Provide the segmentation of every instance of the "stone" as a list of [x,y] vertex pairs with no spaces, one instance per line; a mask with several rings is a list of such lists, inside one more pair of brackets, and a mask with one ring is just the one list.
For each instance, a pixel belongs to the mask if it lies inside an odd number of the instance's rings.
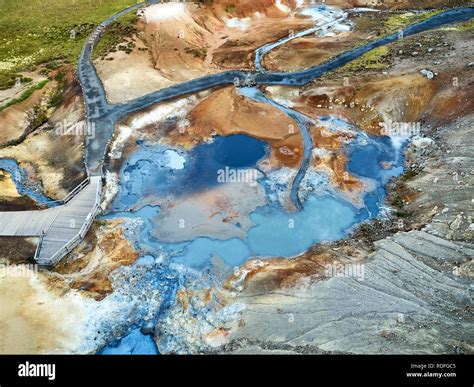
[[426,77],[427,79],[432,80],[435,76],[435,74],[431,71],[426,69],[422,69],[421,71],[420,69],[420,73]]

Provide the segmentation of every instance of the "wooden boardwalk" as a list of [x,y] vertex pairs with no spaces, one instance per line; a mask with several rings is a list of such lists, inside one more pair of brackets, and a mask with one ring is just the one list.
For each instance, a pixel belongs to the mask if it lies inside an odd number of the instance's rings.
[[35,259],[38,264],[48,266],[53,266],[79,243],[83,239],[99,210],[101,189],[102,185],[100,176],[93,176],[87,185],[65,204],[55,208],[37,211],[9,212],[0,212],[0,236],[27,236],[40,238]]
[[52,221],[60,213],[60,208],[54,208],[40,211],[30,211],[8,212],[0,212],[0,236],[40,236],[42,233],[47,231]]

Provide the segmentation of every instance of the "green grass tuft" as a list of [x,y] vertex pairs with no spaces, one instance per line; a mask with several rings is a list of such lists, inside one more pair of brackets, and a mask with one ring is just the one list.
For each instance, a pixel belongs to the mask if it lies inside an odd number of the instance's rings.
[[421,13],[406,12],[402,14],[396,14],[389,17],[386,20],[382,21],[383,25],[382,30],[382,36],[389,35],[397,32],[405,28],[410,25],[420,22],[429,18],[443,11],[441,10],[437,10],[433,11],[429,11]]
[[36,90],[40,90],[50,81],[48,80],[44,80],[40,82],[24,91],[20,96],[20,97],[13,99],[6,103],[2,105],[0,105],[0,111],[1,111],[12,105],[22,102],[29,98]]
[[234,5],[230,5],[226,7],[225,10],[227,13],[234,14],[236,11],[236,6]]
[[474,29],[474,19],[471,19],[471,20],[461,23],[456,24],[452,26],[446,27],[445,29],[449,30],[453,30],[461,32],[465,32],[470,31]]
[[194,48],[186,47],[185,50],[186,53],[191,54],[194,56],[194,57],[203,59],[206,58],[207,54],[207,48],[203,47],[204,48]]
[[107,28],[96,46],[92,55],[93,59],[99,58],[103,58],[108,54],[115,51],[117,48],[122,51],[130,53],[135,46],[134,42],[128,42],[127,44],[119,45],[123,41],[125,37],[131,37],[136,31],[135,24],[137,21],[137,16],[133,13],[129,13],[118,19]]
[[340,71],[357,71],[366,69],[373,70],[378,70],[383,69],[387,67],[386,60],[389,51],[387,46],[381,46],[370,51],[366,53],[360,57],[349,63],[344,66]]

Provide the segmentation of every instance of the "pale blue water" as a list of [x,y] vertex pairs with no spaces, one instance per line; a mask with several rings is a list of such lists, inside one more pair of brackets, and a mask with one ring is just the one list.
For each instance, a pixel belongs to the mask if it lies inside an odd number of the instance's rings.
[[291,257],[307,251],[309,247],[317,243],[337,240],[345,236],[350,228],[357,220],[358,211],[351,205],[333,197],[329,196],[318,197],[310,195],[301,211],[294,213],[289,213],[269,207],[265,207],[258,210],[251,215],[251,219],[257,225],[250,229],[248,235],[248,243],[252,251],[258,256],[283,257]]
[[174,260],[195,268],[202,268],[207,265],[213,256],[217,256],[230,267],[240,266],[251,258],[289,257],[298,255],[307,251],[309,247],[319,242],[335,241],[345,236],[351,227],[363,218],[369,217],[363,211],[359,211],[349,204],[339,199],[330,196],[322,197],[309,196],[302,211],[294,213],[289,213],[276,206],[270,206],[261,207],[251,214],[251,220],[256,224],[248,231],[248,237],[244,240],[236,238],[222,241],[208,238],[199,238],[187,244],[171,245],[162,245],[166,249],[177,251],[183,249],[183,253],[178,253]]
[[44,195],[41,188],[39,184],[30,180],[27,172],[22,168],[18,164],[15,160],[11,159],[0,159],[0,170],[3,170],[11,174],[13,180],[19,194],[26,196],[30,198],[39,204],[42,204],[50,206],[54,206],[57,204],[51,203],[50,199]]
[[[368,137],[373,141],[365,146],[355,145],[349,146],[349,161],[348,170],[358,176],[369,178],[375,180],[381,185],[385,185],[390,177],[397,176],[403,172],[401,164],[403,160],[402,153],[394,149],[388,137],[372,138]],[[387,169],[383,169],[381,166],[383,162],[390,162],[394,163],[393,168]]]
[[239,266],[249,259],[251,256],[251,252],[248,245],[243,241],[241,239],[235,238],[223,241],[217,240],[213,240],[209,238],[198,238],[185,246],[185,253],[177,256],[174,261],[196,268],[204,267],[208,264],[210,259],[214,256],[221,258],[229,267]]
[[131,333],[124,337],[108,345],[104,348],[98,353],[105,355],[157,355],[158,351],[155,343],[151,335],[145,335],[141,333],[140,329],[134,329]]

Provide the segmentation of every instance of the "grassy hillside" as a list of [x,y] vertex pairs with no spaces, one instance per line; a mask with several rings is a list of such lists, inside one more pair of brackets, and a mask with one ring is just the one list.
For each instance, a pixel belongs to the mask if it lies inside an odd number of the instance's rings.
[[43,64],[48,68],[53,68],[62,62],[71,63],[77,60],[86,37],[98,23],[120,10],[137,2],[132,0],[0,0],[0,89],[12,87],[19,72],[33,69],[39,64]]

